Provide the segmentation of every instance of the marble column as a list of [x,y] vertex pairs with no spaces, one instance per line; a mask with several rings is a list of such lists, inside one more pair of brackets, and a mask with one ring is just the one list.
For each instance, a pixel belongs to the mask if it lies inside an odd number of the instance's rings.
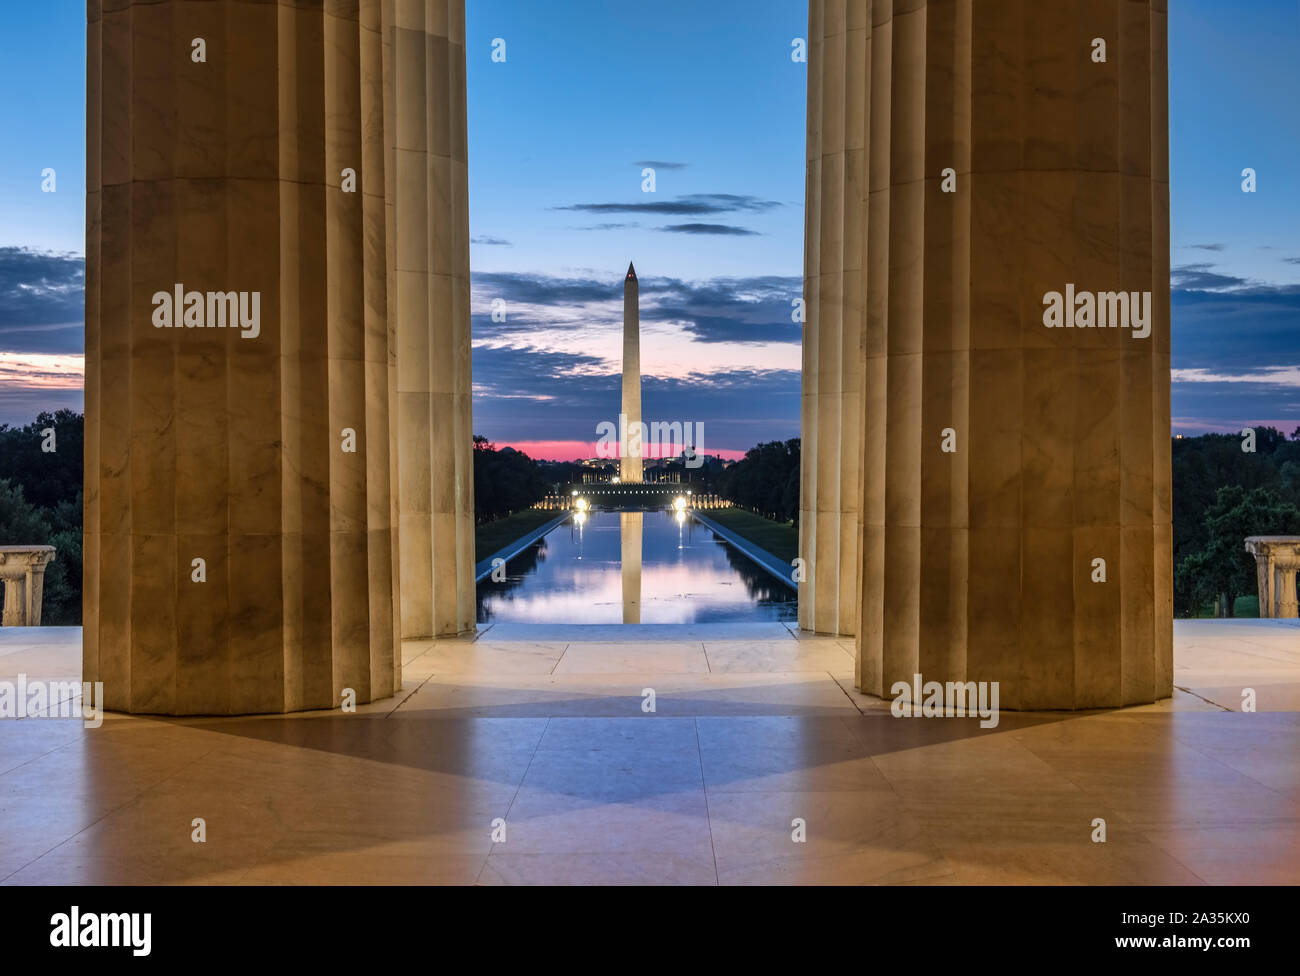
[[[1166,17],[1164,0],[1085,0],[1070,4],[1033,4],[1010,0],[813,0],[810,4],[808,254],[804,435],[804,553],[813,559],[811,619],[801,605],[803,625],[830,630],[820,594],[848,546],[843,485],[861,465],[857,684],[865,692],[888,696],[895,681],[998,681],[1002,707],[1072,709],[1151,702],[1172,692],[1172,588],[1170,519],[1168,210]],[[1150,294],[1149,337],[1138,328],[1046,328],[1044,296],[1069,290]],[[859,388],[845,375],[855,329],[861,337],[863,371]],[[838,369],[824,350],[841,349]],[[844,419],[856,409],[858,432]],[[838,548],[824,539],[838,527]]]
[[[394,338],[388,310],[389,262],[385,244],[391,200],[385,169],[383,14],[379,0],[337,4],[138,2],[88,5],[84,620],[84,680],[103,681],[107,708],[139,713],[230,714],[338,707],[349,688],[359,704],[389,696],[400,683],[391,414]],[[173,310],[165,306],[178,289],[185,300]]]
[[858,23],[846,30],[845,17],[849,5],[863,11],[867,4],[821,3],[810,3],[808,82],[803,357],[801,403],[802,451],[799,552],[805,569],[799,588],[799,621],[801,628],[827,634],[854,635],[857,626],[860,530],[858,508],[862,468],[859,444],[862,419],[864,242],[866,153],[863,73],[867,66],[866,29]]
[[389,205],[390,254],[396,264],[389,297],[397,309],[397,411],[401,569],[401,633],[404,638],[455,635],[475,628],[472,424],[471,413],[470,310],[464,0],[385,0],[393,26],[386,39],[391,56],[389,171],[396,175]]

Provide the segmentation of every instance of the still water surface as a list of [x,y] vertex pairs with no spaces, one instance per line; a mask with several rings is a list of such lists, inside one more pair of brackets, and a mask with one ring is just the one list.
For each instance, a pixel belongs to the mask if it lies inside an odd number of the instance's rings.
[[478,585],[478,621],[587,624],[641,623],[645,624],[793,620],[797,617],[796,594],[687,513],[680,518],[670,511],[627,512],[594,511],[581,524],[570,518],[507,563],[507,581],[493,583],[489,577]]

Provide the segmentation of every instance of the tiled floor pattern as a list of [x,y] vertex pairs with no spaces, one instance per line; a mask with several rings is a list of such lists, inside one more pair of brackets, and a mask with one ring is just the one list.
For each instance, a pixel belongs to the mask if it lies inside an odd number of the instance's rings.
[[[472,639],[406,642],[402,693],[351,714],[180,720],[111,716],[96,730],[75,719],[0,720],[0,879],[6,884],[139,883],[262,884],[301,883],[884,883],[911,884],[1028,883],[1300,883],[1300,621],[1177,622],[1175,698],[1153,706],[1094,713],[1002,713],[997,729],[980,729],[977,719],[893,719],[886,704],[852,691],[852,642],[792,633],[781,625],[675,628],[492,628]],[[75,679],[79,669],[79,629],[0,629],[0,680]],[[1243,687],[1255,688],[1259,711],[1240,712]],[[207,843],[192,842],[194,818],[206,820]],[[1106,820],[1106,843],[1091,841],[1096,817]]]

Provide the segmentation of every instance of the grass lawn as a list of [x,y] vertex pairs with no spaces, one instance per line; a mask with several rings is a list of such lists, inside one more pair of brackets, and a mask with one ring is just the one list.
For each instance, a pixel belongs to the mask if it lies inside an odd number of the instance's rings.
[[1260,616],[1259,611],[1259,600],[1257,595],[1253,596],[1245,596],[1237,597],[1234,603],[1234,615],[1237,617],[1248,618],[1257,618]]
[[[1236,598],[1233,605],[1235,618],[1259,618],[1259,602],[1257,594],[1251,596],[1240,596]],[[1208,604],[1201,607],[1196,614],[1197,619],[1215,619],[1214,604]]]
[[700,512],[708,518],[727,528],[781,560],[788,563],[796,557],[798,544],[798,529],[794,524],[772,521],[740,508],[724,508]]
[[562,512],[554,510],[526,509],[503,518],[475,526],[476,562],[482,561],[533,530],[560,516]]

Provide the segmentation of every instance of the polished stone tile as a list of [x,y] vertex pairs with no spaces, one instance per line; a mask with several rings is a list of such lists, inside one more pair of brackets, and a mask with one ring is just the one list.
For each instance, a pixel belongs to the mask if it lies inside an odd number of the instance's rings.
[[550,719],[538,748],[542,750],[634,750],[650,754],[662,752],[671,753],[688,752],[693,756],[698,754],[698,737],[695,719],[654,715],[644,715],[634,718],[576,718],[562,717]]
[[0,633],[0,655],[4,654],[5,648],[13,646],[24,647],[32,645],[45,644],[63,646],[76,645],[79,657],[82,628],[67,626],[41,626],[39,627],[4,627]]
[[627,800],[678,793],[697,792],[703,788],[699,755],[695,750],[593,749],[537,750],[523,781],[523,789],[602,799]]
[[568,645],[564,642],[533,642],[495,643],[488,641],[469,642],[459,641],[438,641],[403,665],[403,677],[424,677],[430,675],[473,675],[548,674],[552,672]]
[[773,748],[797,748],[807,746],[830,746],[851,747],[861,744],[849,720],[835,715],[794,715],[783,714],[750,716],[703,716],[696,719],[700,746],[703,750],[751,747],[757,751]]
[[651,792],[628,798],[606,798],[568,794],[527,787],[521,790],[507,818],[507,842],[493,846],[493,854],[558,854],[562,853],[677,854],[697,858],[712,856],[708,810],[704,790]]
[[710,667],[701,642],[625,643],[570,643],[554,669],[555,674],[674,674],[709,673]]
[[591,716],[630,717],[642,714],[647,689],[655,693],[655,715],[670,716],[768,714],[774,715],[801,714],[857,715],[857,710],[834,681],[824,674],[610,674],[557,674],[549,676],[525,675],[464,680],[453,676],[431,678],[395,712],[396,717],[411,711],[462,716],[527,717],[550,716]]
[[715,748],[702,750],[701,755],[705,783],[710,793],[791,791],[890,791],[890,786],[869,756],[864,756],[859,746],[807,746],[800,747],[770,747],[760,750],[748,748]]
[[1191,886],[1203,884],[1204,880],[1154,844],[1144,841],[1092,843],[1084,833],[1082,840],[1053,840],[1024,837],[1001,841],[984,839],[963,842],[939,836],[936,843],[959,883],[974,885],[1045,885],[1070,884],[1115,885],[1126,884]]
[[[593,671],[555,669],[569,654],[569,639],[488,628],[474,639],[405,642],[408,675],[401,694],[347,714],[336,710],[280,716],[172,719],[109,714],[98,730],[71,719],[0,720],[0,877],[6,884],[752,884],[756,883],[987,884],[1294,884],[1300,831],[1300,711],[1283,692],[1300,678],[1298,628],[1273,621],[1179,621],[1175,626],[1179,684],[1214,691],[1224,706],[1185,691],[1154,705],[1104,712],[1001,713],[997,728],[981,729],[977,719],[895,719],[885,702],[852,692],[852,681],[830,669],[800,667],[848,656],[846,642],[808,635],[683,630],[594,633],[570,663]],[[80,665],[79,631],[8,633],[0,627],[0,680],[11,680],[34,664],[75,681]],[[1260,711],[1241,714],[1238,681],[1258,687]],[[193,844],[191,821],[207,820],[208,843]],[[807,823],[807,843],[790,841],[795,816]],[[1089,839],[1098,816],[1108,823],[1105,845]],[[494,843],[492,830],[503,820],[507,840]]]
[[1145,831],[1143,837],[1176,859],[1209,884],[1222,885],[1300,885],[1300,818],[1288,822],[1254,825],[1247,829],[1239,827],[1190,827]]
[[484,885],[632,885],[643,886],[684,885],[713,885],[718,881],[712,854],[686,855],[658,853],[549,854],[515,854],[494,852],[488,859],[477,883]]
[[413,857],[410,852],[388,853],[382,846],[377,849],[353,852],[322,853],[274,859],[255,866],[242,876],[239,883],[245,885],[470,885],[475,883],[486,861],[486,854],[421,854]]
[[34,759],[52,752],[80,739],[83,733],[83,722],[76,720],[37,720],[0,720],[0,774],[29,763]]
[[235,859],[225,866],[220,858],[209,858],[203,861],[144,853],[114,856],[86,855],[69,855],[53,852],[33,861],[0,882],[8,886],[50,885],[65,886],[100,885],[241,885],[250,867],[244,860]]
[[892,793],[795,791],[719,794],[709,791],[710,822],[720,884],[881,884],[941,877],[953,874],[919,822],[907,814]]
[[753,673],[758,672],[798,672],[802,671],[848,673],[853,669],[853,657],[851,652],[846,652],[839,642],[827,639],[820,641],[742,642],[706,641],[704,645],[710,670],[717,672]]

